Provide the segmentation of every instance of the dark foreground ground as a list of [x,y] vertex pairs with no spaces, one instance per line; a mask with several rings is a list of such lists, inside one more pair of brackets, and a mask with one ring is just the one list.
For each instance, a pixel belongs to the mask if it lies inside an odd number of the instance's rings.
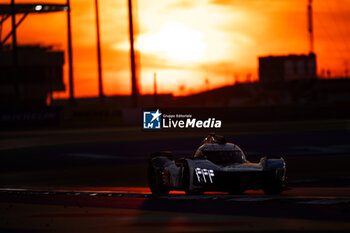
[[9,131],[0,133],[0,232],[203,232],[289,232],[302,231],[313,232],[350,232],[350,168],[350,135],[347,121],[340,128],[329,122],[307,123],[256,126],[248,125],[244,127],[231,126],[219,132],[238,145],[245,151],[249,160],[256,162],[264,155],[275,157],[283,156],[286,161],[290,190],[279,196],[266,196],[261,192],[249,191],[242,195],[235,196],[219,193],[211,193],[199,196],[186,196],[181,193],[175,193],[165,196],[151,196],[146,186],[146,167],[148,154],[160,150],[172,150],[175,157],[190,156],[208,132],[204,131],[190,132],[146,132],[135,129],[68,130],[64,131]]
[[103,187],[105,188],[80,187],[82,188],[67,188],[67,190],[47,189],[16,190],[2,189],[0,193],[2,214],[0,218],[0,232],[7,232],[299,232],[350,232],[350,226],[350,188],[294,188],[283,195],[267,196],[258,191],[249,191],[242,195],[233,195],[214,193],[189,197],[180,192],[162,196],[152,196],[147,188]]

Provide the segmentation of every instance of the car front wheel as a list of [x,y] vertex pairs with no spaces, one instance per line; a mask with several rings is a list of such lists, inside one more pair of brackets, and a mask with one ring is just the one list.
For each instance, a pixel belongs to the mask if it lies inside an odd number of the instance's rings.
[[162,172],[154,167],[153,163],[150,160],[148,167],[148,184],[152,194],[167,194],[169,193],[169,189],[166,187],[164,187],[163,183]]

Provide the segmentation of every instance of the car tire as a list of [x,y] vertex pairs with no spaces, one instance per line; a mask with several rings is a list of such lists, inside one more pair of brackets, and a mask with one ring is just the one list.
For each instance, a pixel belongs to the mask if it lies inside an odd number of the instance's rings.
[[264,193],[268,195],[276,195],[280,194],[284,191],[286,186],[285,183],[285,178],[283,178],[285,175],[285,167],[283,171],[283,169],[278,169],[274,171],[275,176],[274,180],[271,181],[270,184],[266,185],[263,189]]
[[148,185],[153,195],[154,194],[167,194],[169,193],[169,189],[166,187],[164,187],[162,179],[162,174],[160,170],[155,168],[154,163],[153,165],[151,158],[148,165]]

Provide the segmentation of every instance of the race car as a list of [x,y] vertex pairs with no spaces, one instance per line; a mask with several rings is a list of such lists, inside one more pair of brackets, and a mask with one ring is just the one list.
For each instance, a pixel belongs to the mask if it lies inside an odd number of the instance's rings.
[[150,155],[148,165],[148,184],[150,189],[153,194],[168,194],[171,190],[183,191],[187,194],[202,194],[208,191],[214,191],[227,192],[231,194],[240,194],[247,190],[257,190],[262,189],[267,194],[279,194],[285,190],[286,174],[286,164],[283,158],[272,159],[265,157],[261,158],[259,163],[252,163],[248,161],[241,148],[232,143],[227,143],[225,137],[213,134],[209,134],[203,141],[191,158],[182,158],[178,160],[174,160],[171,152],[163,151],[154,153]]

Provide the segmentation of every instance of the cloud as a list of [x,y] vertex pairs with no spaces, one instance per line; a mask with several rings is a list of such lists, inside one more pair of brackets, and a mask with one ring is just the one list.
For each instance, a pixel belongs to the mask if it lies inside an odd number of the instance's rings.
[[245,6],[249,5],[254,7],[255,6],[267,5],[271,5],[274,4],[269,2],[271,1],[261,0],[255,0],[247,2],[248,1],[234,0],[211,0],[210,3],[210,4],[224,6],[229,6],[236,7]]
[[255,10],[259,9],[263,12],[286,11],[290,12],[291,11],[305,11],[306,7],[306,3],[302,0],[293,0],[295,1],[287,0],[276,0],[272,1],[262,0],[251,0],[247,1],[235,0],[210,0],[209,4],[216,6],[220,6],[222,7],[229,8],[244,9]]
[[169,8],[172,9],[191,9],[197,6],[197,3],[194,1],[186,1],[182,0],[184,1],[178,1],[167,6],[168,10]]

